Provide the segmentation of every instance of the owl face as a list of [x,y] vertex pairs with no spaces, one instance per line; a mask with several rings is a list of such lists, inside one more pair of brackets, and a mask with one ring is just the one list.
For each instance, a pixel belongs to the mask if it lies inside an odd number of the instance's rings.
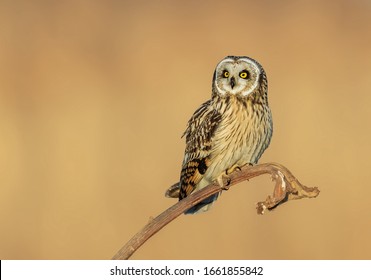
[[228,56],[221,61],[216,67],[214,74],[214,78],[213,82],[215,87],[218,94],[223,95],[236,95],[247,96],[251,93],[257,88],[259,84],[259,80],[262,69],[260,65],[254,60],[250,58],[246,57]]

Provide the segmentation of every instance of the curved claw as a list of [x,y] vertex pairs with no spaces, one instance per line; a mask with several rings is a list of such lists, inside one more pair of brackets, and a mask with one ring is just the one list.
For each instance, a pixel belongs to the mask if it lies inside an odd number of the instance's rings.
[[231,178],[228,177],[226,180],[226,185],[224,187],[225,190],[228,190],[229,188],[229,186],[231,182]]

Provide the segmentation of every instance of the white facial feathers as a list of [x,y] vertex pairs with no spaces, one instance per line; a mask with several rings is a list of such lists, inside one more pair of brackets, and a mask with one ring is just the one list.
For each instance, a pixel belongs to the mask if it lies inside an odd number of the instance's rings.
[[251,93],[258,87],[260,74],[261,74],[261,67],[253,60],[246,57],[226,57],[216,66],[214,83],[218,93],[221,95],[226,95],[226,94],[247,96]]

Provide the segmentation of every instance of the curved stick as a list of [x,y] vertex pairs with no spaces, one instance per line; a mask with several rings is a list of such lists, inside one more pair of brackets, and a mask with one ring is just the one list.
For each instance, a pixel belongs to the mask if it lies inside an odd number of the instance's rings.
[[[320,192],[318,188],[314,187],[313,188],[302,185],[288,169],[282,165],[277,163],[266,163],[253,166],[245,166],[239,170],[234,171],[229,177],[231,179],[228,188],[240,182],[265,174],[271,174],[273,180],[276,182],[272,196],[268,196],[265,201],[257,203],[257,214],[264,214],[265,210],[271,210],[284,203],[290,200],[305,198],[315,198]],[[192,194],[169,208],[152,220],[141,230],[136,234],[116,253],[112,259],[118,260],[129,259],[132,254],[151,237],[169,223],[190,208],[210,196],[224,189],[216,183],[214,183]],[[176,191],[178,187],[178,183],[172,186],[167,192],[168,197]]]

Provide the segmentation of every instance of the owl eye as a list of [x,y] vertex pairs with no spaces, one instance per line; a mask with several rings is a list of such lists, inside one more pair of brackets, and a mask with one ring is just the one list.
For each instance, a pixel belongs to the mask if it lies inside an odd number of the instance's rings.
[[224,78],[228,78],[230,75],[230,73],[226,70],[224,70],[222,75]]
[[240,72],[239,75],[241,78],[246,79],[249,77],[249,73],[245,70],[244,70]]

